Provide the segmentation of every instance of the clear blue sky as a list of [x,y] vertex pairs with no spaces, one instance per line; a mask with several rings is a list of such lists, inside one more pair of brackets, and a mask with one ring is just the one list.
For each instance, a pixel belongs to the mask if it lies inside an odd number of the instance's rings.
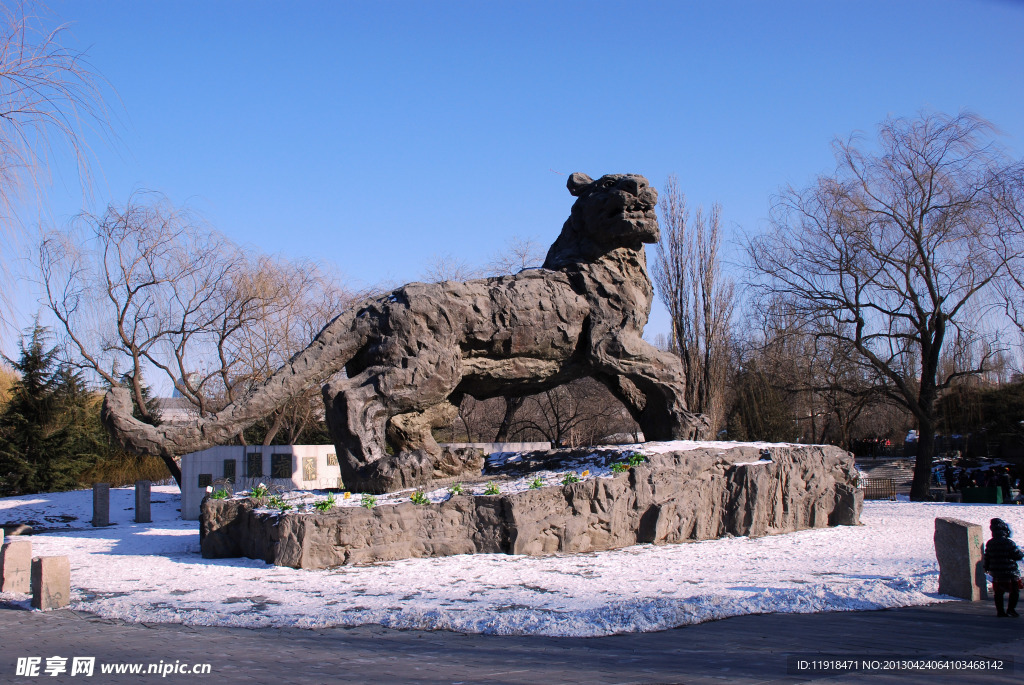
[[[555,238],[571,206],[564,174],[642,173],[658,187],[674,172],[692,205],[720,202],[729,228],[753,233],[763,228],[772,194],[789,182],[800,186],[833,167],[830,140],[859,129],[870,133],[885,116],[970,109],[992,120],[1007,134],[1003,141],[1018,158],[1024,151],[1024,3],[992,0],[633,2],[520,1],[298,2],[68,0],[49,4],[59,18],[72,24],[72,37],[121,96],[118,146],[96,146],[103,174],[94,203],[124,202],[134,188],[160,190],[176,203],[189,205],[231,238],[269,252],[331,261],[356,284],[415,280],[431,255],[448,253],[481,265],[513,236],[529,237],[546,246]],[[79,210],[81,199],[73,182],[49,195],[58,219]],[[667,317],[657,314],[647,333],[668,331]]]

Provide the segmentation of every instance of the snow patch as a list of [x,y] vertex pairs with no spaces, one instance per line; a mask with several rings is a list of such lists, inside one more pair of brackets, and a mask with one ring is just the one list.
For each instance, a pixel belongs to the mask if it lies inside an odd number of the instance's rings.
[[[606,552],[548,556],[470,555],[400,561],[314,571],[277,567],[247,558],[206,560],[199,555],[198,522],[179,520],[176,487],[154,487],[153,523],[133,524],[132,489],[111,489],[111,527],[91,529],[91,490],[0,499],[0,517],[9,521],[45,521],[55,531],[31,537],[34,555],[69,555],[72,569],[72,608],[122,620],[247,627],[290,626],[313,628],[374,623],[394,628],[451,630],[476,633],[587,636],[657,630],[750,613],[848,611],[924,604],[950,599],[937,594],[938,573],[933,546],[934,518],[942,515],[984,524],[995,515],[1024,530],[1024,507],[943,503],[867,502],[862,526],[816,529],[760,538],[733,538],[674,545],[642,545]],[[28,607],[27,595],[0,594],[0,601]]]

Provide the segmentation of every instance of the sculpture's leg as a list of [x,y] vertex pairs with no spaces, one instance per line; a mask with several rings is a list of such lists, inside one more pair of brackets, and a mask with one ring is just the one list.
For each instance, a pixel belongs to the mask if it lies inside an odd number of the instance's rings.
[[446,399],[440,403],[427,408],[422,411],[409,412],[391,417],[387,427],[388,442],[396,452],[408,452],[421,450],[435,457],[440,456],[441,450],[433,436],[432,429],[450,425],[458,417],[458,408]]
[[344,379],[333,381],[324,386],[322,391],[325,405],[325,418],[331,438],[336,447],[343,480],[348,480],[360,467],[386,457],[385,430],[388,414],[373,382],[378,374],[369,370],[352,379]]
[[685,401],[685,380],[670,356],[637,338],[629,347],[604,345],[598,358],[598,377],[627,408],[642,429],[646,440],[698,439],[706,437],[709,427],[705,418],[688,410]]
[[[328,424],[337,447],[344,482],[348,488],[380,492],[427,484],[435,477],[438,466],[446,457],[432,436],[431,429],[454,419],[457,409],[447,401],[461,379],[461,357],[458,347],[437,341],[427,346],[418,340],[420,346],[410,355],[407,348],[401,348],[404,354],[388,366],[374,366],[353,379],[339,381],[325,388]],[[386,454],[385,439],[392,449],[392,455]]]

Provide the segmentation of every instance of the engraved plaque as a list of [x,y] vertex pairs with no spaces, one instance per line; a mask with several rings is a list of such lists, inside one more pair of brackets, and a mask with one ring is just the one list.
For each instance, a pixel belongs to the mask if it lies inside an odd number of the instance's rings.
[[205,488],[212,485],[212,474],[198,474],[198,487]]
[[315,481],[317,478],[317,459],[314,457],[307,457],[302,460],[303,481]]
[[293,474],[292,467],[292,454],[273,454],[271,457],[271,478],[291,479]]
[[225,459],[223,463],[223,478],[231,483],[235,483],[236,473],[236,461],[233,459]]
[[247,454],[247,476],[251,478],[263,476],[263,462],[262,453],[257,452]]
[[339,466],[337,457],[335,453],[327,453],[327,466]]

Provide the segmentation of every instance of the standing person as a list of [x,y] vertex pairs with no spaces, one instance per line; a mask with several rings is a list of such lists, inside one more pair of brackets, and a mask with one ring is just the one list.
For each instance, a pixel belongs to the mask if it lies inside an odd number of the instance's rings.
[[996,485],[1001,488],[1003,502],[1009,502],[1011,498],[1011,482],[1008,468],[1001,468],[996,478]]
[[[1020,575],[1017,563],[1024,555],[1012,539],[1012,531],[1006,522],[998,518],[993,518],[990,522],[991,539],[984,547],[984,568],[993,577],[993,590],[998,617],[1019,617],[1015,609],[1019,596],[1019,587]],[[1009,593],[1007,609],[1003,609],[1003,593]]]

